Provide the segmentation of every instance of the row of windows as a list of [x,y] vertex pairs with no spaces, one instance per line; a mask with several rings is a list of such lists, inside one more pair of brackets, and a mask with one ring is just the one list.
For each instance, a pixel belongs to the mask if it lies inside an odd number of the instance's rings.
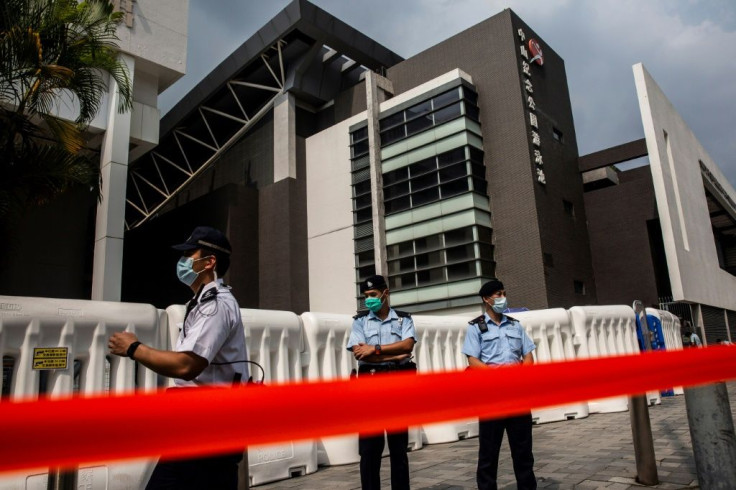
[[[387,246],[389,287],[399,290],[482,276],[492,278],[494,267],[490,228],[478,226],[471,226]],[[356,254],[356,267],[359,282],[375,273],[375,268],[373,250]]]
[[[380,139],[382,147],[418,133],[431,127],[443,124],[464,114],[471,119],[477,121],[479,120],[479,111],[477,105],[477,94],[469,88],[463,86],[454,88],[428,100],[423,101],[404,110],[383,118],[379,121]],[[353,159],[358,158],[368,152],[368,132],[367,127],[363,127],[351,133],[351,154]]]

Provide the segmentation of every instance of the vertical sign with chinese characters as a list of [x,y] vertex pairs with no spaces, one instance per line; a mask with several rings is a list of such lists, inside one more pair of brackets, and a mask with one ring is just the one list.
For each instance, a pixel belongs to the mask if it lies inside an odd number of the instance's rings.
[[530,130],[530,137],[532,145],[535,171],[537,180],[540,184],[545,185],[546,183],[543,158],[541,151],[541,140],[539,132],[536,110],[536,104],[534,98],[533,84],[531,78],[531,70],[530,66],[532,63],[543,64],[543,60],[541,48],[538,42],[534,39],[530,39],[527,45],[526,36],[521,27],[517,31],[520,43],[519,50],[520,50],[521,72],[523,83]]

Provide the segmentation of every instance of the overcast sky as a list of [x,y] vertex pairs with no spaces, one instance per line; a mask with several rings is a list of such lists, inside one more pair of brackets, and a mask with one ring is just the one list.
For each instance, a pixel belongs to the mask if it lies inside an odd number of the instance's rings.
[[[736,0],[364,0],[311,0],[317,5],[405,58],[409,57],[507,8],[511,8],[565,60],[580,155],[644,137],[631,67],[639,61],[643,63],[732,184],[736,188]],[[164,113],[228,55],[288,4],[289,0],[190,0],[187,75],[161,95],[160,104]]]

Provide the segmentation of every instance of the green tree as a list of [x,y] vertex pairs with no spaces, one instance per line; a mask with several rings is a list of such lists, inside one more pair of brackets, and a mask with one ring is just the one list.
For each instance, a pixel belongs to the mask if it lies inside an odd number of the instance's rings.
[[[127,67],[118,57],[116,29],[123,17],[108,0],[88,0],[80,3],[76,0],[1,0],[0,5],[0,220],[30,205],[44,204],[74,186],[85,186],[99,198],[100,181],[99,156],[85,148],[85,130],[98,111],[110,77],[117,83],[120,93],[119,111],[124,112],[132,107],[131,83]],[[58,106],[73,104],[80,109],[75,121],[63,120],[55,115]]]

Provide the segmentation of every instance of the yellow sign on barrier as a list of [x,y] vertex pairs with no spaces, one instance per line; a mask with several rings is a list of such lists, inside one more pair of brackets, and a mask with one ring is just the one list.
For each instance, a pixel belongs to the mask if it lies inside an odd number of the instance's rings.
[[52,348],[33,348],[33,357],[32,368],[35,370],[44,370],[67,369],[68,365],[68,347],[56,347]]

